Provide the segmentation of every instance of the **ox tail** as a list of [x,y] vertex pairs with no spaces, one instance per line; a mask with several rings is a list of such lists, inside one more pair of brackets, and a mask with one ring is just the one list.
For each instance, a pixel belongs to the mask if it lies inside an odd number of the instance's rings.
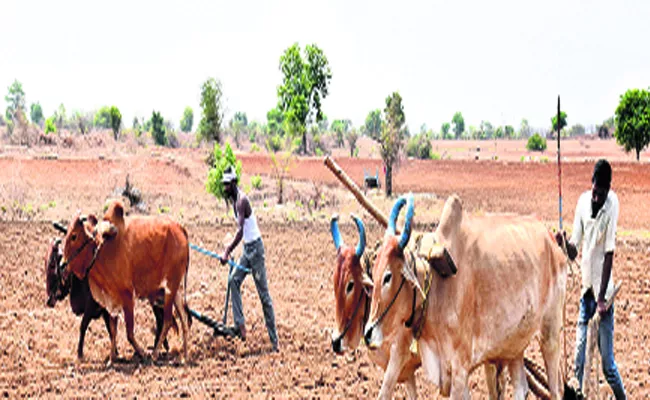
[[187,302],[187,280],[189,272],[190,260],[189,240],[189,236],[185,227],[181,226],[184,235],[188,244],[187,252],[186,267],[186,271],[184,277],[184,285],[183,301],[185,312],[187,316],[188,328],[191,327],[192,321],[192,314],[190,313],[190,309]]

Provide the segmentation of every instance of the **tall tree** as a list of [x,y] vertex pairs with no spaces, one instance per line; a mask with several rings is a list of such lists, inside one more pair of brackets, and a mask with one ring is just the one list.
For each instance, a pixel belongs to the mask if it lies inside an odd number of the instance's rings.
[[21,112],[25,113],[25,94],[23,90],[22,85],[19,81],[15,80],[8,88],[8,94],[4,97],[7,104],[5,115],[6,120],[8,123],[14,121],[16,111],[20,110]]
[[111,120],[110,107],[106,106],[102,106],[95,114],[93,123],[95,127],[99,128],[108,129],[111,127]]
[[349,145],[350,151],[350,158],[354,157],[354,153],[356,149],[356,145],[359,135],[356,129],[352,129],[346,134],[346,138]]
[[37,103],[32,103],[30,109],[30,118],[33,123],[40,126],[44,119],[42,108],[39,102],[35,102]]
[[119,131],[120,133],[122,115],[118,108],[115,106],[111,106],[110,111],[109,109],[110,117],[110,125],[114,135],[114,139],[117,141],[119,137]]
[[188,106],[184,110],[183,115],[180,121],[180,127],[181,131],[186,132],[184,133],[191,132],[193,124],[193,121],[194,117],[192,108]]
[[302,135],[302,153],[307,153],[307,125],[313,122],[319,123],[324,115],[321,109],[321,101],[326,98],[329,92],[329,85],[332,75],[328,60],[322,50],[315,45],[307,45],[303,56],[299,45],[297,43],[286,49],[281,57],[279,67],[283,77],[283,82],[278,88],[278,107],[283,113],[293,134]]
[[337,147],[343,147],[346,134],[347,134],[352,124],[349,119],[344,120],[340,119],[332,121],[331,127],[332,131],[336,134],[336,141]]
[[521,122],[520,125],[520,136],[523,138],[527,138],[531,136],[532,132],[531,128],[530,128],[528,120],[524,118]]
[[284,116],[281,110],[277,107],[272,109],[267,112],[267,124],[268,130],[270,135],[284,135],[284,131],[282,129],[283,124],[284,120]]
[[63,128],[67,125],[67,116],[66,109],[63,103],[61,103],[57,109],[54,114],[54,118],[57,129],[61,130]]
[[373,139],[377,141],[381,140],[381,134],[382,118],[380,109],[376,109],[369,112],[365,120],[365,130],[368,135]]
[[157,145],[164,146],[167,144],[166,129],[164,125],[164,118],[162,117],[160,112],[152,111],[151,123],[152,135],[154,141]]
[[465,124],[464,119],[461,113],[462,112],[456,112],[453,117],[452,120],[453,125],[454,123],[453,129],[455,134],[455,138],[457,139],[461,138],[461,137],[465,130]]
[[449,134],[451,125],[449,122],[444,122],[441,127],[441,131],[442,139],[447,139]]
[[[562,111],[560,113],[560,124],[559,128],[560,132],[563,128],[567,126],[567,116],[566,112]],[[557,115],[553,115],[551,119],[552,123],[552,128],[555,133],[559,130],[558,129]]]
[[393,168],[399,159],[400,152],[403,146],[403,127],[405,123],[405,116],[402,102],[402,98],[398,92],[395,92],[386,98],[386,106],[384,110],[384,117],[385,121],[382,127],[382,131],[380,143],[380,150],[385,170],[385,178],[386,196],[392,196],[392,174]]
[[211,141],[215,141],[221,144],[221,139],[223,118],[222,91],[221,83],[216,78],[210,78],[203,83],[201,90],[201,99],[200,104],[202,111],[202,117],[200,121],[198,131],[200,136],[205,139]]
[[625,148],[626,153],[635,150],[637,162],[640,160],[640,152],[650,144],[650,90],[630,89],[625,94],[620,97],[620,101],[615,113],[616,129],[615,135],[617,143]]

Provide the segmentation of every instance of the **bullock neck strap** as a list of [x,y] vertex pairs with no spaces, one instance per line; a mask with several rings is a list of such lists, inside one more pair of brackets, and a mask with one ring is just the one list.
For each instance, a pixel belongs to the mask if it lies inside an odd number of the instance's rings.
[[[417,321],[415,320],[417,291],[414,287],[413,291],[412,310],[411,315],[405,324],[407,327],[412,329],[414,340],[418,339],[421,333],[423,324],[422,323],[426,315],[430,290],[433,278],[433,274],[430,267],[426,272],[424,284],[424,293],[425,295]],[[417,280],[417,272],[415,256],[412,251],[408,250],[408,253],[410,257],[410,263],[413,269],[414,274]]]
[[92,268],[95,264],[98,254],[102,246],[101,244],[99,245],[98,245],[94,252],[93,257],[86,271],[85,275],[83,279],[87,279]]

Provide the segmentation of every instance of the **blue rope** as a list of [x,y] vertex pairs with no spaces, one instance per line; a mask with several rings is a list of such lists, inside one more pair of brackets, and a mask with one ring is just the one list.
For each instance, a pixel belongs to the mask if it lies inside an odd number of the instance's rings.
[[[223,258],[218,254],[200,247],[194,244],[190,243],[189,246],[190,248],[199,252],[203,254],[217,259],[221,261]],[[252,271],[248,268],[246,268],[238,264],[234,261],[230,259],[226,262],[232,267],[241,270],[247,273],[249,273]]]

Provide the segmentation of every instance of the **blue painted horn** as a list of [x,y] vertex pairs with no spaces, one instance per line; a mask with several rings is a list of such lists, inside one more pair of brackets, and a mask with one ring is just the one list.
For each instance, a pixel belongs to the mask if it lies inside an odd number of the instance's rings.
[[338,214],[334,214],[331,219],[330,225],[330,229],[337,252],[343,243],[338,226]]
[[392,235],[396,235],[396,222],[400,212],[404,205],[407,205],[405,225],[400,237],[399,244],[400,248],[404,249],[408,243],[411,233],[411,226],[414,213],[414,198],[412,193],[407,194],[409,195],[399,197],[392,209],[388,224],[387,232]]
[[359,240],[357,245],[355,255],[360,259],[363,254],[365,250],[366,242],[365,228],[360,218],[353,214],[351,216],[357,226],[359,235]]

